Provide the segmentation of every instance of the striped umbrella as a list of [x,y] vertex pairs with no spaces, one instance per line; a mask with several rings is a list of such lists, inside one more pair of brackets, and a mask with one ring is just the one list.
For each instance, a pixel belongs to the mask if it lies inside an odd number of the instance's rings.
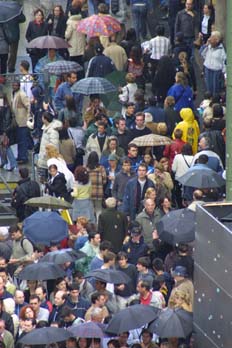
[[89,77],[80,80],[73,85],[72,88],[73,93],[78,93],[86,95],[97,94],[103,94],[112,92],[116,91],[116,89],[114,85],[106,79],[98,77]]
[[83,67],[79,64],[77,62],[71,61],[59,60],[61,61],[57,61],[49,63],[45,65],[44,70],[48,71],[51,74],[59,76],[60,75],[64,73],[68,73],[72,71],[78,72],[83,70]]

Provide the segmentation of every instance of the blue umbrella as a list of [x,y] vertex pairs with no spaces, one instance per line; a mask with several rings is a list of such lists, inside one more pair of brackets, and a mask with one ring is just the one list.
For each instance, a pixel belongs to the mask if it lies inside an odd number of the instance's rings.
[[68,225],[58,213],[53,211],[51,212],[42,212],[38,211],[33,214],[27,218],[26,218],[24,222],[23,229],[25,236],[34,243],[36,243],[48,246],[52,244],[58,243],[68,236]]
[[1,1],[0,6],[1,4],[0,19],[0,23],[5,23],[11,20],[20,15],[22,11],[22,7],[18,2],[14,1]]
[[72,86],[72,90],[74,93],[78,93],[86,95],[97,94],[103,94],[112,92],[116,91],[116,87],[110,82],[107,80],[103,78],[97,77],[90,77],[82,79],[81,80],[77,82]]

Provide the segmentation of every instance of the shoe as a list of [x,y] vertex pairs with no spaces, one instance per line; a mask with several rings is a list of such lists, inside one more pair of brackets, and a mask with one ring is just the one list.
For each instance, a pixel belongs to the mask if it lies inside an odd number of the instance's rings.
[[17,163],[20,164],[28,164],[28,160],[17,160]]
[[6,162],[2,163],[1,162],[0,168],[2,168],[8,163]]
[[17,167],[14,167],[7,169],[7,171],[11,172],[15,170]]

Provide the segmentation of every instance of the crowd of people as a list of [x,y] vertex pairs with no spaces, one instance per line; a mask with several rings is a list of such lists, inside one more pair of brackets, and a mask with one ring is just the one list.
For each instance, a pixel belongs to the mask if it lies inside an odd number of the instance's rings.
[[[162,24],[157,25],[155,37],[150,38],[147,20],[157,8],[148,0],[68,1],[66,9],[56,4],[46,18],[43,9],[37,8],[34,12],[34,19],[28,22],[26,37],[27,42],[47,34],[65,39],[71,46],[67,49],[28,49],[32,68],[27,60],[20,60],[20,80],[13,83],[11,97],[5,91],[3,77],[0,92],[0,153],[2,170],[19,171],[20,179],[12,197],[12,206],[15,210],[19,223],[8,228],[0,227],[0,347],[23,347],[20,338],[35,329],[45,327],[68,328],[88,321],[106,325],[116,313],[127,307],[138,303],[159,308],[179,308],[193,314],[194,296],[193,277],[194,273],[193,244],[182,242],[177,245],[171,245],[161,240],[157,230],[157,223],[174,210],[185,208],[196,212],[196,205],[224,198],[224,188],[199,188],[180,185],[179,178],[192,170],[209,170],[225,177],[225,151],[226,129],[225,119],[226,55],[220,32],[215,29],[215,11],[212,3],[197,2],[194,9],[194,0],[173,0],[160,2],[160,8],[167,12],[168,27]],[[23,233],[23,222],[38,209],[24,204],[27,199],[47,195],[63,199],[71,204],[68,237],[48,248],[35,245]],[[132,347],[137,348],[183,348],[192,346],[191,334],[184,338],[160,338],[146,327],[120,333],[117,337],[106,339],[75,337],[53,346],[63,348],[97,348],[101,347],[116,348]],[[75,261],[61,264],[66,276],[52,281],[18,280],[17,275],[28,264],[35,263],[48,252],[61,250],[68,248],[83,251],[85,256]],[[124,73],[126,82],[117,89],[117,99],[121,109],[116,116],[104,103],[99,93],[90,95],[87,106],[84,96],[72,90],[75,83],[85,77],[104,78],[113,72]],[[116,18],[121,26],[121,31],[112,35],[89,38],[77,31],[77,23],[94,14]],[[14,72],[17,53],[18,32],[16,41],[8,42],[4,26],[0,26],[0,73]],[[83,69],[58,76],[51,75],[48,89],[43,70],[47,63],[62,60],[77,62]],[[117,269],[130,277],[130,283],[114,284],[86,277],[88,271]],[[202,58],[202,77],[205,81],[205,93],[200,104],[196,105],[198,83],[195,72],[195,53]],[[168,145],[137,146],[136,138],[153,134],[171,139]],[[27,167],[30,151],[32,151],[38,180],[33,180]],[[15,26],[26,20],[21,13]],[[11,149],[17,143],[17,159]],[[127,26],[131,14],[133,29]],[[152,96],[148,91],[148,84],[152,85]]]

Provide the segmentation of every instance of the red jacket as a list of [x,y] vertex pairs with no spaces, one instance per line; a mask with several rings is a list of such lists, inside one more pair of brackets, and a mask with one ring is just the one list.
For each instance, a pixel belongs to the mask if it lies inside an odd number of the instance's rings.
[[183,146],[187,143],[179,139],[174,139],[170,145],[166,145],[164,150],[163,152],[163,156],[168,158],[169,160],[169,168],[171,171],[173,161],[175,156],[180,153],[181,153]]

